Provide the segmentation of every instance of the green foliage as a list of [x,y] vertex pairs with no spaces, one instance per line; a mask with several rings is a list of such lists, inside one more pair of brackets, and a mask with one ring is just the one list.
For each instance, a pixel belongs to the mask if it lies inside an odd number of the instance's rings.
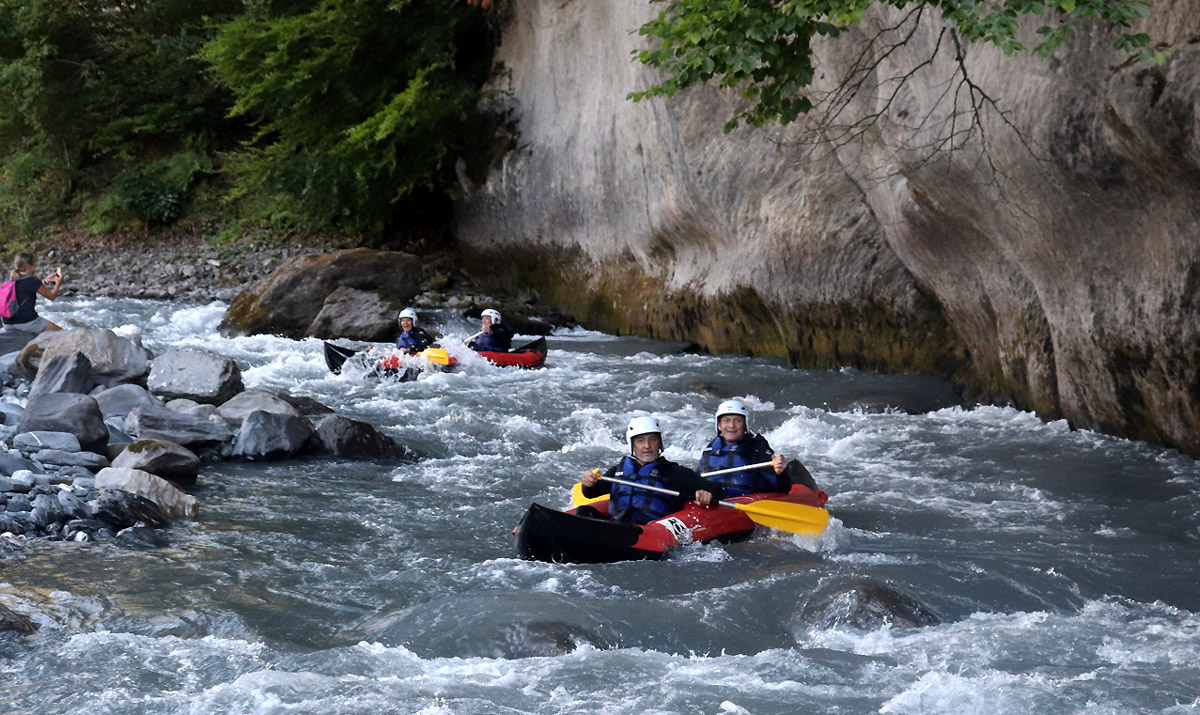
[[[226,91],[206,77],[202,63],[192,58],[206,35],[210,16],[232,11],[241,4],[235,0],[212,0],[203,4],[182,0],[157,0],[135,3],[94,0],[0,0],[0,194],[0,229],[7,233],[28,232],[67,214],[81,187],[93,187],[130,166],[143,164],[157,156],[185,150],[208,152],[229,132]],[[90,195],[92,211],[100,204]],[[157,210],[156,217],[171,213]]]
[[257,128],[245,150],[230,158],[228,167],[237,179],[231,198],[248,200],[260,218],[291,218],[301,225],[377,234],[393,222],[406,201],[429,190],[447,193],[453,185],[452,158],[468,145],[464,127],[478,100],[486,63],[473,67],[461,48],[480,18],[462,3],[431,0],[319,0],[276,10],[267,3],[255,3],[246,14],[225,25],[200,54],[237,96],[231,112]]
[[[490,63],[491,42],[484,14],[453,0],[139,0],[0,0],[0,238],[29,234],[55,222],[77,218],[89,230],[112,231],[131,226],[168,224],[194,211],[201,196],[204,210],[224,213],[214,223],[240,230],[336,230],[377,235],[416,208],[438,205],[453,185],[453,160],[487,138],[467,136],[465,120],[473,115]],[[214,193],[232,186],[231,201],[216,203]],[[247,220],[236,224],[228,219],[240,211]]]
[[819,35],[833,37],[861,21],[863,13],[873,3],[903,9],[924,6],[937,11],[966,41],[992,43],[1008,54],[1029,49],[1017,37],[1021,19],[1044,15],[1051,21],[1037,29],[1040,40],[1030,51],[1045,58],[1071,39],[1077,20],[1100,19],[1117,32],[1115,48],[1160,65],[1165,59],[1162,52],[1151,49],[1149,35],[1128,32],[1134,22],[1148,16],[1149,4],[1143,0],[650,0],[668,7],[639,29],[639,34],[659,40],[654,49],[633,52],[638,61],[661,70],[663,79],[646,90],[629,94],[634,101],[657,96],[672,97],[681,89],[718,79],[720,88],[737,88],[750,105],[726,124],[726,133],[743,121],[757,127],[774,120],[786,125],[812,108],[805,91],[813,83],[812,40]]

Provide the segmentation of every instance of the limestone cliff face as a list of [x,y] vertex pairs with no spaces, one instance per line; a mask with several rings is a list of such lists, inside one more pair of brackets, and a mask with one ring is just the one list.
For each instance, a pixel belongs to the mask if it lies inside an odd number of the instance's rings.
[[[964,100],[946,35],[936,60],[893,95],[893,81],[931,54],[944,27],[927,21],[898,54],[867,42],[876,23],[897,22],[898,16],[873,18],[858,37],[845,36],[821,49],[822,87],[831,90],[859,56],[878,60],[864,91],[837,117],[836,125],[879,112],[881,118],[853,141],[836,141],[842,132],[815,122],[781,129],[720,131],[737,98],[704,88],[666,102],[630,103],[623,96],[652,82],[650,73],[628,54],[642,39],[629,34],[657,10],[643,0],[567,1],[514,0],[503,25],[496,83],[516,127],[513,148],[486,170],[463,168],[458,220],[463,254],[480,280],[509,288],[530,287],[595,328],[697,341],[714,351],[786,356],[796,366],[846,366],[946,373],[966,386],[972,396],[1010,402],[1074,424],[1200,452],[1200,16],[1183,0],[1162,0],[1145,30],[1176,48],[1165,68],[1125,62],[1099,28],[1088,28],[1057,58],[1005,57],[987,48],[969,47],[964,61],[972,82],[1010,110],[1005,122],[994,111],[970,134],[952,119],[954,97]],[[930,147],[951,134],[963,141],[947,155],[932,153]]]

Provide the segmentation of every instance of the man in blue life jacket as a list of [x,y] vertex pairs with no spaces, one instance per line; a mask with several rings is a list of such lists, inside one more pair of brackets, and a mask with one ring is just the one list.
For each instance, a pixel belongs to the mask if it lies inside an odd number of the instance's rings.
[[434,338],[425,330],[417,326],[418,318],[414,310],[410,308],[405,308],[398,314],[398,322],[402,331],[396,342],[396,346],[401,354],[416,355],[434,344]]
[[[706,506],[724,498],[724,490],[720,485],[702,478],[692,470],[662,458],[663,444],[662,433],[656,418],[649,416],[634,417],[628,424],[625,436],[630,453],[621,462],[609,468],[603,476],[671,490],[681,493],[677,497],[619,484],[601,481],[598,470],[589,471],[581,478],[583,495],[591,499],[608,493],[610,497],[609,510],[610,518],[617,521],[645,524],[682,509],[687,501],[693,500]],[[586,515],[585,506],[576,510]]]
[[466,344],[469,348],[478,352],[508,352],[511,348],[511,344],[514,333],[509,327],[501,322],[501,315],[497,310],[489,308],[482,311],[481,316],[481,332]]
[[775,453],[765,438],[749,431],[749,412],[741,399],[731,399],[719,403],[715,415],[717,435],[704,451],[700,459],[698,468],[701,475],[710,472],[766,462],[772,462],[771,466],[736,471],[711,477],[715,481],[723,485],[727,495],[733,497],[756,493],[786,493],[791,489],[792,481],[786,458],[781,454]]

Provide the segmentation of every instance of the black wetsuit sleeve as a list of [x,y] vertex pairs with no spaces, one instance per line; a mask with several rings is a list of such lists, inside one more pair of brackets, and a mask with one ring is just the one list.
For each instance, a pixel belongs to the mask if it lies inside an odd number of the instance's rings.
[[[590,487],[582,487],[582,492],[585,497],[592,498],[603,496],[610,493],[612,484],[602,480]],[[614,477],[618,469],[618,465],[613,465],[602,475],[606,478]]]
[[694,500],[696,491],[703,490],[711,492],[718,501],[725,497],[724,486],[701,477],[696,471],[671,462],[671,467],[665,475],[665,480],[670,484],[669,488],[679,492],[682,498],[686,500]]
[[417,344],[416,349],[419,351],[423,350],[431,346],[434,341],[432,336],[426,330],[418,328],[415,336],[417,339]]
[[[748,458],[748,462],[755,463],[766,461],[770,461],[775,453],[765,438],[760,435],[755,435],[752,448],[754,452],[753,458]],[[784,471],[774,476],[778,487],[777,491],[783,493],[789,492],[792,484],[790,472],[790,465]],[[773,467],[766,468],[773,472]]]

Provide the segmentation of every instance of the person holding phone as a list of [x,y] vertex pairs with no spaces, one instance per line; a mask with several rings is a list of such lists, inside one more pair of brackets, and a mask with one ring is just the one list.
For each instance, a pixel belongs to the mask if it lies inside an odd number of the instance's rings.
[[62,282],[61,268],[43,280],[36,276],[37,264],[36,255],[28,252],[20,252],[14,258],[10,279],[14,281],[15,299],[15,306],[11,316],[2,319],[4,330],[38,334],[45,331],[59,331],[61,327],[38,315],[36,309],[37,296],[40,295],[51,301],[58,297]]

